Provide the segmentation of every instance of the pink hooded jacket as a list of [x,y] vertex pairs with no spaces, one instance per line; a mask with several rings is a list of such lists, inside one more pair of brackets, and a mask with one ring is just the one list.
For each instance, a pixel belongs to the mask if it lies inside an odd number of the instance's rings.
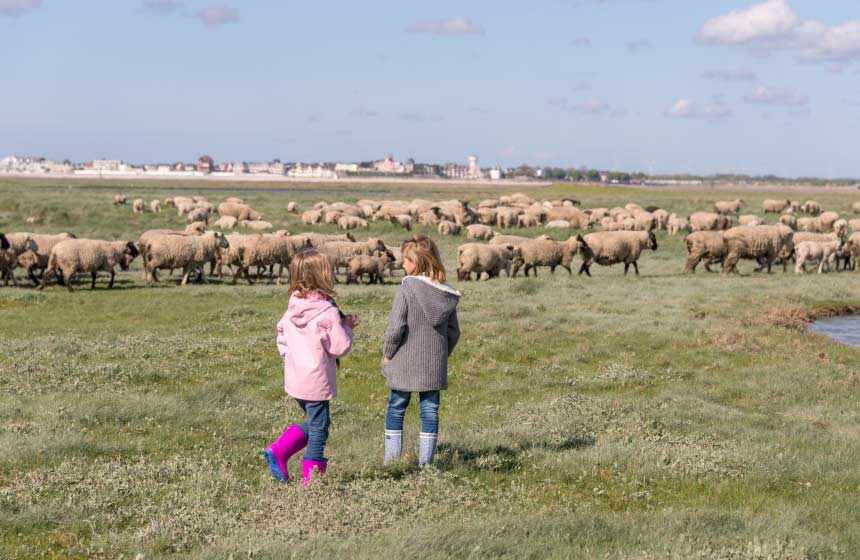
[[320,293],[311,293],[304,299],[293,293],[290,299],[287,311],[277,325],[277,346],[284,363],[285,392],[294,398],[312,401],[328,401],[336,396],[336,359],[350,352],[353,336],[352,329],[342,324],[339,310]]

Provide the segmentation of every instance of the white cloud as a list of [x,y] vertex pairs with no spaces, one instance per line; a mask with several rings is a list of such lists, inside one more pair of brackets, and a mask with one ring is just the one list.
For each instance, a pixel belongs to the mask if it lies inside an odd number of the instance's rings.
[[719,103],[700,109],[695,101],[688,99],[679,99],[666,110],[665,114],[670,117],[696,119],[706,119],[715,121],[730,117],[733,113],[731,109],[723,104]]
[[748,82],[757,80],[757,75],[752,71],[748,69],[739,69],[741,70],[718,71],[714,71],[706,72],[703,77],[710,79],[727,82]]
[[746,102],[773,105],[780,105],[788,107],[803,107],[809,105],[809,98],[805,95],[793,91],[785,90],[775,90],[759,85],[749,95],[745,96]]
[[485,32],[483,27],[465,18],[454,18],[446,20],[423,20],[415,22],[407,27],[406,31],[410,33],[427,33],[442,36],[473,35],[484,35]]
[[605,113],[611,108],[606,102],[594,99],[596,100],[590,100],[576,105],[574,108],[578,112],[589,115],[600,115]]
[[215,28],[226,24],[239,22],[240,18],[238,10],[224,5],[213,5],[205,8],[194,14],[193,17],[200,20],[206,27]]
[[826,62],[860,60],[860,21],[852,21],[836,26],[830,26],[814,20],[804,20],[796,13],[787,0],[767,0],[744,9],[735,10],[724,15],[713,18],[705,22],[699,32],[699,39],[705,43],[716,45],[742,45],[758,51],[781,49],[794,51],[805,61],[822,61]]
[[42,3],[41,0],[0,0],[0,15],[12,17],[16,17],[30,11],[34,11],[40,8]]

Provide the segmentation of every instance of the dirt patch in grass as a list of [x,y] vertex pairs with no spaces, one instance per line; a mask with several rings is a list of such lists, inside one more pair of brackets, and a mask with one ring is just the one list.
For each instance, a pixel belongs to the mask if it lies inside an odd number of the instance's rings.
[[764,324],[780,326],[785,328],[804,331],[816,320],[826,318],[860,314],[860,305],[853,305],[836,304],[832,305],[818,306],[812,308],[806,308],[799,306],[788,306],[775,308],[766,313],[761,319],[753,319],[752,324]]

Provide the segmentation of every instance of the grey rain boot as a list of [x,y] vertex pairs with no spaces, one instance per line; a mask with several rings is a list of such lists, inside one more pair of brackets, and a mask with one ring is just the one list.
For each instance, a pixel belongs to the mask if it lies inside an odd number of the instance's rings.
[[386,428],[385,433],[384,458],[384,464],[388,464],[391,462],[400,458],[402,450],[402,430],[387,430]]
[[419,465],[427,465],[432,463],[435,455],[437,439],[437,433],[429,433],[421,432],[419,436]]

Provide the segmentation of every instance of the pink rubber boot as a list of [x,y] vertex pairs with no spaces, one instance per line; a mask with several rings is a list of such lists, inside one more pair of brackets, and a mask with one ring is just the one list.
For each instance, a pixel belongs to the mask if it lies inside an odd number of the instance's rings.
[[304,433],[298,425],[292,424],[282,435],[279,439],[271,444],[264,452],[267,461],[271,472],[274,478],[279,481],[287,482],[289,479],[287,463],[291,456],[305,447],[307,443],[307,439]]
[[312,460],[304,459],[302,463],[302,468],[303,486],[307,487],[315,470],[320,475],[325,474],[327,466],[327,459],[319,460]]

